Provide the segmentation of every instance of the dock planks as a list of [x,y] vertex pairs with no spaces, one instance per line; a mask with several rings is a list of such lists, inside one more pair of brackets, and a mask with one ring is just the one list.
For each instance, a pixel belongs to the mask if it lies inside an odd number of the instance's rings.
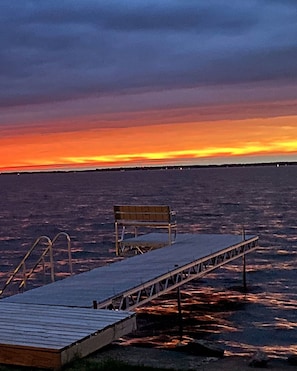
[[[83,357],[133,330],[136,325],[135,314],[129,311],[191,280],[204,275],[211,271],[256,249],[258,242],[258,236],[246,236],[244,241],[240,235],[213,235],[179,234],[174,244],[126,259],[19,294],[0,300],[0,363],[16,364],[16,360],[22,358],[23,365],[58,368],[77,356]],[[98,310],[91,309],[95,301],[98,308],[107,308],[111,306],[118,311],[102,309]],[[159,237],[152,234],[149,238]],[[23,357],[15,356],[20,353]]]
[[[57,305],[73,307],[92,307],[94,301],[96,301],[100,307],[101,303],[112,302],[113,299],[128,292],[133,289],[155,280],[160,280],[169,275],[173,275],[188,266],[194,266],[198,263],[206,260],[210,257],[220,256],[225,250],[230,251],[236,251],[238,245],[252,247],[244,252],[246,253],[256,248],[258,238],[254,236],[246,236],[246,240],[242,241],[241,235],[212,235],[179,234],[175,244],[138,255],[64,279],[2,300],[6,301],[18,303]],[[225,259],[222,263],[225,264],[240,256],[236,256]],[[218,267],[216,263],[213,268]]]
[[0,363],[28,366],[51,368],[57,369],[74,358],[83,357],[97,350],[124,335],[133,331],[136,327],[135,313],[121,311],[97,310],[56,306],[11,303],[0,301]]

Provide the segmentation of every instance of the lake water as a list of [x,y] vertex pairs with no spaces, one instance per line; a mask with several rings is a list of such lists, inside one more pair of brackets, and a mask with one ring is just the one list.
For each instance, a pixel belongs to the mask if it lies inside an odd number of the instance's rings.
[[[247,256],[247,273],[248,293],[243,293],[239,288],[242,283],[242,263],[240,259],[199,280],[182,287],[183,339],[202,338],[220,343],[231,354],[243,354],[259,348],[272,355],[286,355],[291,352],[297,352],[297,290],[296,286],[297,240],[297,191],[296,186],[297,166],[279,166],[229,167],[169,170],[135,170],[125,171],[13,174],[0,174],[0,254],[0,288],[37,237],[44,235],[53,238],[59,231],[65,231],[71,236],[73,252],[74,269],[76,273],[91,269],[115,260],[114,243],[113,204],[167,204],[178,213],[178,232],[211,233],[229,233],[240,234],[244,225],[247,234],[259,235],[260,248]],[[174,292],[155,301],[150,306],[139,309],[139,322],[142,326],[138,333],[126,339],[127,342],[168,346],[179,339],[176,296]],[[58,260],[57,271],[63,277],[67,268],[65,247],[55,253]],[[44,278],[39,278],[39,285]]]

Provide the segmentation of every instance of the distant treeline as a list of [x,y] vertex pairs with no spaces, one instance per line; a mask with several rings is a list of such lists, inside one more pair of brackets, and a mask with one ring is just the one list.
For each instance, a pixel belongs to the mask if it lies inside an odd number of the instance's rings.
[[296,166],[297,162],[273,162],[251,163],[217,164],[209,165],[183,165],[161,166],[146,166],[124,167],[105,168],[87,169],[83,169],[55,170],[33,171],[24,171],[20,172],[18,171],[6,173],[1,174],[18,174],[16,175],[24,174],[47,173],[63,173],[86,172],[105,172],[128,171],[155,170],[177,170],[186,169],[209,168],[221,168],[244,167],[259,167],[264,166],[275,167],[292,166]]

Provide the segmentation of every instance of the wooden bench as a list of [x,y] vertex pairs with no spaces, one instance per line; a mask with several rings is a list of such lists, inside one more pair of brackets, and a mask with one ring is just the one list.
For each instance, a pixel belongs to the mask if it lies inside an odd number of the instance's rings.
[[[158,229],[162,228],[168,230],[168,238],[165,243],[162,237],[162,244],[159,240],[159,244],[163,245],[171,245],[174,241],[176,237],[177,226],[176,219],[176,213],[170,210],[170,207],[165,205],[118,205],[114,207],[116,247],[116,254],[119,255],[123,250],[125,246],[125,234],[128,228],[133,229],[134,245],[137,246],[140,244],[148,246],[149,245],[153,246],[154,244],[159,245],[157,240],[150,240],[146,241],[143,237],[138,243],[136,238],[138,235],[138,229],[143,228],[151,228]],[[133,239],[129,238],[129,243],[133,244]],[[143,252],[139,248],[137,252]],[[122,228],[121,233],[120,228]]]

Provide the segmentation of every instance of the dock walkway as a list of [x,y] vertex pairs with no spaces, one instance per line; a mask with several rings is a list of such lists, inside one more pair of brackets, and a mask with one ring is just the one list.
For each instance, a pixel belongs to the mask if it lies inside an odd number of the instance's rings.
[[[25,335],[22,345],[18,344],[18,339],[22,336],[12,336],[12,340],[9,346],[10,351],[8,356],[7,340],[14,330],[23,324],[21,312],[26,312],[33,332],[36,313],[41,313],[39,324],[36,328],[36,336],[45,339],[59,338],[63,332],[64,324],[71,322],[75,329],[78,316],[84,325],[85,310],[91,315],[98,328],[91,328],[89,336],[77,331],[76,340],[69,339],[69,343],[62,346],[58,349],[49,344],[48,346],[42,342],[41,350],[47,354],[45,363],[48,362],[49,351],[54,351],[60,355],[53,366],[57,368],[70,361],[75,355],[82,357],[96,350],[119,337],[133,330],[136,321],[133,309],[187,282],[205,275],[209,272],[256,249],[258,244],[258,236],[246,236],[244,241],[240,235],[204,234],[179,234],[175,244],[141,254],[86,272],[16,295],[1,300],[0,312],[7,312],[5,319],[0,316],[0,363],[12,363],[20,346],[28,361],[19,364],[43,367],[52,367],[53,365],[36,364],[32,364],[35,345],[25,341]],[[51,312],[53,322],[59,319],[60,333],[57,328],[50,331],[51,326],[46,325]],[[118,323],[119,330],[108,337],[105,332],[111,328],[115,329]],[[99,318],[109,318],[114,315],[113,325],[108,321],[104,324]],[[89,310],[94,307],[105,310]],[[106,310],[107,308],[118,309],[117,311]],[[63,316],[58,315],[60,309]],[[79,349],[76,344],[81,344]]]

